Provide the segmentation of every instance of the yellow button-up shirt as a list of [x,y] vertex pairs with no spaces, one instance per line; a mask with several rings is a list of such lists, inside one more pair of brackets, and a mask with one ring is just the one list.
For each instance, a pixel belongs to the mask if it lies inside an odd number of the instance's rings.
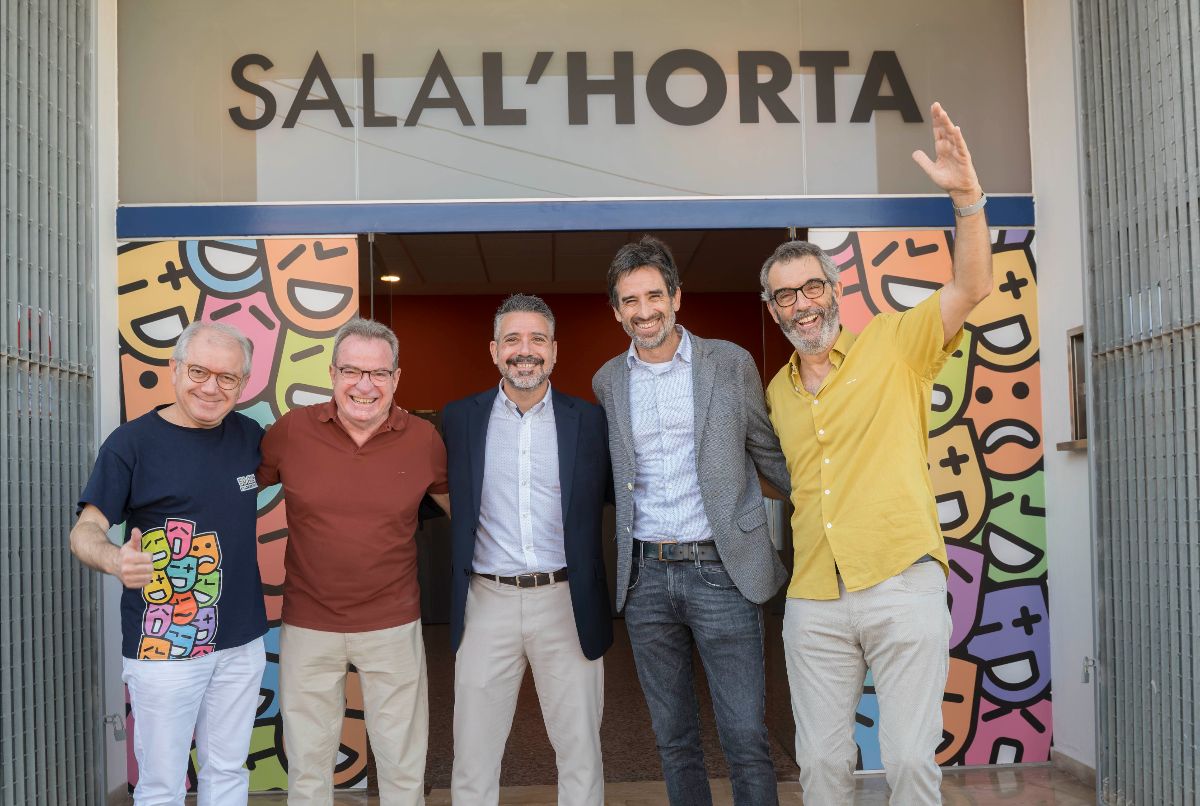
[[857,337],[843,328],[830,354],[833,367],[814,396],[803,387],[796,353],[768,384],[766,398],[771,420],[779,437],[792,480],[794,566],[787,594],[789,598],[838,599],[838,572],[848,591],[865,589],[894,576],[927,554],[947,569],[947,559],[927,463],[929,415],[933,380],[962,337],[961,329],[944,349],[939,291],[907,312],[876,315]]

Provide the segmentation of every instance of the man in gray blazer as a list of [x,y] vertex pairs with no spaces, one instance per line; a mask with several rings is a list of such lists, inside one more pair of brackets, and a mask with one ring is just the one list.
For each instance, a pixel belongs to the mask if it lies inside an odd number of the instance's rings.
[[623,607],[638,673],[650,712],[671,803],[680,806],[712,804],[699,735],[698,706],[693,680],[693,647],[698,649],[708,678],[721,745],[728,762],[735,803],[744,806],[777,803],[777,788],[764,718],[765,684],[762,605],[787,577],[769,537],[758,473],[786,494],[791,480],[766,411],[760,377],[750,354],[732,343],[699,338],[674,323],[681,299],[678,272],[667,245],[649,235],[618,250],[608,272],[608,290],[615,317],[632,339],[631,348],[607,362],[593,378],[593,390],[607,413],[616,502],[618,610]]

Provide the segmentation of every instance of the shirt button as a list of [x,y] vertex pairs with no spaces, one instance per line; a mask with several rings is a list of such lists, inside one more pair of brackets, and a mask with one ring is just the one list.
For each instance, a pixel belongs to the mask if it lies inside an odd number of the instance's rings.
[[814,406],[818,404],[819,402],[819,400],[815,399],[814,398],[813,403]]
[[627,483],[627,490],[631,491],[635,488],[634,487],[633,483]]
[[830,522],[826,524],[826,528],[829,529],[833,528],[832,527],[832,523]]
[[828,489],[824,490],[824,492],[825,495],[830,495],[831,493],[832,492]]
[[818,435],[823,435],[825,434],[825,430],[823,429],[819,429],[818,431]]
[[824,464],[829,464],[831,460],[828,458],[824,458]]
[[631,532],[631,527],[627,526],[627,533]]

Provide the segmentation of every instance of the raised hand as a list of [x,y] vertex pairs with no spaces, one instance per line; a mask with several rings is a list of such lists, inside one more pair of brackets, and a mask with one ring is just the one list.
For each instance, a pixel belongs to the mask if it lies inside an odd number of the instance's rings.
[[939,102],[934,102],[930,111],[935,144],[936,160],[931,160],[922,149],[914,151],[912,157],[938,187],[950,194],[955,206],[966,206],[978,201],[982,193],[970,154],[960,128],[954,124]]

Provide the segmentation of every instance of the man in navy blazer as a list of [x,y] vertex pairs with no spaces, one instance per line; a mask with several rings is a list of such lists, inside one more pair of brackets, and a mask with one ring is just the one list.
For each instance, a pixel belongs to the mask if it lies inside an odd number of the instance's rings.
[[611,481],[605,416],[601,407],[550,389],[549,378],[557,357],[553,314],[541,298],[520,294],[508,298],[496,313],[490,352],[502,378],[499,387],[449,404],[443,412],[443,433],[447,451],[452,518],[452,644],[456,651],[452,797],[455,803],[497,804],[501,762],[526,666],[531,666],[548,734],[557,756],[559,804],[603,805],[603,771],[599,734],[603,705],[603,654],[612,643],[612,621],[601,539],[602,511]]

